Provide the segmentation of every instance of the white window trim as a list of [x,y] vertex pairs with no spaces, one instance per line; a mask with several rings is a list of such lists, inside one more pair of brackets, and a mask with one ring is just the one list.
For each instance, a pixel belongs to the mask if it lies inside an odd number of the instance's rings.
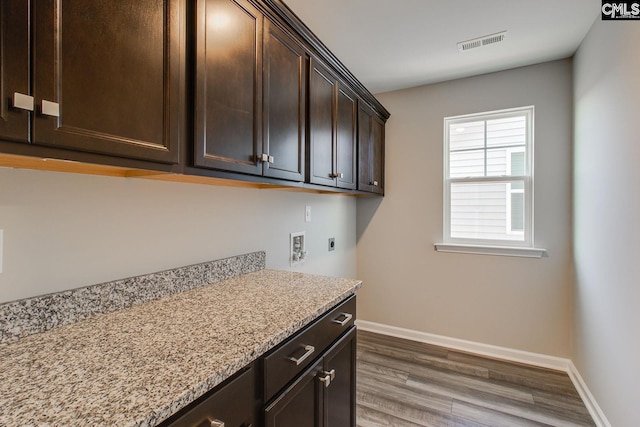
[[[534,221],[533,217],[534,209],[534,167],[534,106],[523,107],[472,114],[448,118],[444,119],[444,165],[443,192],[444,196],[443,215],[443,242],[434,244],[436,250],[440,252],[473,253],[478,254],[533,257],[538,259],[546,254],[546,250],[534,248]],[[464,178],[449,178],[449,133],[450,125],[459,122],[467,122],[476,119],[486,120],[514,116],[520,116],[524,112],[527,117],[527,129],[528,139],[525,151],[527,177],[486,177]],[[493,240],[452,238],[450,219],[451,182],[497,182],[510,181],[515,178],[526,180],[524,191],[531,195],[528,200],[525,196],[525,230],[524,241]]]
[[[512,184],[508,182],[506,193],[507,191],[506,206],[506,234],[511,235],[524,235],[524,231],[512,231],[512,199],[511,195],[515,193],[520,193],[526,196],[526,192],[525,194],[525,188],[521,189],[512,190]],[[506,155],[507,173],[510,175],[512,171],[512,154],[515,153],[522,152],[522,150],[514,148],[506,148],[507,157]],[[526,203],[526,197],[525,198]]]
[[547,250],[540,248],[495,246],[474,244],[473,245],[465,244],[435,243],[434,248],[437,252],[471,254],[509,256],[514,257],[537,258],[541,258],[547,256]]

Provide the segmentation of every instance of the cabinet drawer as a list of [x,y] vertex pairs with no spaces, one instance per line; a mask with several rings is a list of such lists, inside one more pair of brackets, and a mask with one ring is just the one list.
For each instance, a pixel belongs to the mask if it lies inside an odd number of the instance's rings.
[[255,399],[255,370],[253,365],[227,383],[204,396],[162,424],[162,427],[194,427],[214,425],[213,421],[217,420],[227,427],[249,427],[254,426]]
[[356,298],[352,296],[338,305],[296,334],[270,354],[264,357],[264,398],[265,402],[269,401],[273,396],[314,360],[332,343],[337,339],[353,325],[356,318]]

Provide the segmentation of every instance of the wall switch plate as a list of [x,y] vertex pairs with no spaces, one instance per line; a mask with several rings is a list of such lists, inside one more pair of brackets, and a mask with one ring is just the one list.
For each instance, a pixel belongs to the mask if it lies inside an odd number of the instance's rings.
[[307,255],[306,246],[305,232],[303,230],[302,232],[290,233],[290,265],[295,266],[304,263]]
[[331,237],[333,238],[329,238],[328,243],[328,251],[334,251],[335,249],[335,238]]
[[305,222],[311,222],[311,206],[306,206],[305,209]]

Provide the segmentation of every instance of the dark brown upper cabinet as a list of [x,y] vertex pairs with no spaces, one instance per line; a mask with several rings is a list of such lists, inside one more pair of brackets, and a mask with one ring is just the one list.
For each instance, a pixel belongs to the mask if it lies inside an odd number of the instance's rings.
[[345,85],[328,68],[312,58],[311,61],[309,83],[309,183],[318,184],[348,189],[356,189],[356,143],[357,101],[356,94]]
[[262,174],[261,125],[262,79],[262,46],[263,14],[254,6],[245,0],[198,0],[196,19],[195,144],[195,166],[253,174]]
[[264,165],[264,176],[304,182],[306,137],[306,82],[308,58],[305,50],[290,36],[269,21],[265,19],[264,58],[264,96],[263,100],[264,110],[263,148],[268,157]]
[[[140,0],[133,2],[102,0],[80,1],[62,0],[0,1],[0,163],[22,167],[76,171],[72,164],[36,161],[43,158],[69,160],[124,169],[93,169],[93,173],[130,173],[132,168],[174,173],[168,178],[182,180],[180,174],[236,180],[252,183],[353,194],[382,194],[384,163],[384,123],[390,114],[281,0]],[[28,161],[14,156],[31,157]]]
[[385,123],[374,111],[372,107],[361,101],[359,102],[358,135],[358,190],[384,195],[384,159]]
[[112,0],[68,1],[36,0],[34,4],[33,61],[33,83],[31,95],[35,98],[32,141],[36,144],[166,163],[177,163],[179,159],[181,108],[183,104],[185,5],[184,1],[141,0],[134,2],[120,2],[116,8]]
[[195,166],[297,181],[304,180],[306,80],[306,54],[303,48],[290,36],[266,19],[251,2],[240,0],[199,0],[197,13],[196,106],[196,141]]
[[30,134],[30,117],[34,107],[34,102],[30,89],[31,68],[30,63],[30,30],[29,1],[1,1],[0,6],[0,94],[2,101],[0,108],[0,138],[7,140],[19,142],[28,142]]

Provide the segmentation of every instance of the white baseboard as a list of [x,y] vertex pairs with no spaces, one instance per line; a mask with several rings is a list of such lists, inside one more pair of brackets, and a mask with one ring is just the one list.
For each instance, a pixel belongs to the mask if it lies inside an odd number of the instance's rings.
[[598,427],[612,427],[607,419],[573,363],[570,359],[563,358],[491,345],[433,334],[372,322],[357,319],[356,323],[359,329],[386,335],[440,346],[489,357],[551,369],[565,371],[569,376]]
[[570,364],[568,374],[581,397],[584,403],[595,422],[598,427],[611,427],[611,425],[584,381],[573,362],[570,361]]

